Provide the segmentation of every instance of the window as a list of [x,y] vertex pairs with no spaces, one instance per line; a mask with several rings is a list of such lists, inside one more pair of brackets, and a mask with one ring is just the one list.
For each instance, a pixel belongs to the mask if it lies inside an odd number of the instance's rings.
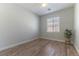
[[47,21],[47,32],[59,32],[60,30],[60,25],[59,27],[60,24],[59,23],[60,17],[56,16],[54,17],[48,18]]

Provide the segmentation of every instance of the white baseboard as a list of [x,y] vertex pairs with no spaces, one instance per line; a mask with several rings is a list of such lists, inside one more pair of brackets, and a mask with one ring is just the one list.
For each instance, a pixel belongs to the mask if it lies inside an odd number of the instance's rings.
[[75,44],[74,46],[79,56],[79,50],[77,46]]
[[62,42],[65,42],[65,40],[62,40],[50,38],[40,37],[41,38],[51,40]]
[[28,40],[20,42],[19,42],[15,44],[10,45],[2,48],[0,48],[0,51],[6,50],[7,49],[12,48],[19,45],[32,41],[37,39],[39,38],[36,38]]

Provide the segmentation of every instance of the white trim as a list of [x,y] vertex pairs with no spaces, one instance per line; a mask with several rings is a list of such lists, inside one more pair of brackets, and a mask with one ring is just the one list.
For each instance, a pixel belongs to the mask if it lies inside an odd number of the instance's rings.
[[2,51],[13,47],[26,43],[37,39],[39,38],[34,38],[36,39],[32,39],[20,42],[14,44],[1,48],[0,47],[0,51]]
[[65,42],[65,40],[60,40],[51,38],[39,37],[41,38],[51,40],[62,42]]
[[79,50],[77,46],[75,44],[74,46],[79,56]]

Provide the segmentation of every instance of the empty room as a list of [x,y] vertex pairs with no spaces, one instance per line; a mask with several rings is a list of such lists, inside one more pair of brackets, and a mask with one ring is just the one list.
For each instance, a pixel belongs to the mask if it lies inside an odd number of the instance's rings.
[[79,16],[78,18],[79,12],[79,4],[75,3],[0,3],[0,56],[78,56],[79,54],[79,35],[78,37],[79,33]]

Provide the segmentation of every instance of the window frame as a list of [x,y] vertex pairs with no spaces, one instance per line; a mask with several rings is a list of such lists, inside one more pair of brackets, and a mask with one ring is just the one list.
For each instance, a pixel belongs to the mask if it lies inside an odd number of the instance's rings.
[[[46,30],[47,32],[60,32],[60,16],[52,16],[52,17],[50,17],[47,19],[47,30]],[[50,31],[48,27],[50,26]],[[50,25],[50,23],[52,24]],[[54,26],[52,27],[52,26]],[[49,19],[50,19],[50,20]],[[57,28],[58,28],[58,29]],[[57,29],[57,30],[56,30]]]

